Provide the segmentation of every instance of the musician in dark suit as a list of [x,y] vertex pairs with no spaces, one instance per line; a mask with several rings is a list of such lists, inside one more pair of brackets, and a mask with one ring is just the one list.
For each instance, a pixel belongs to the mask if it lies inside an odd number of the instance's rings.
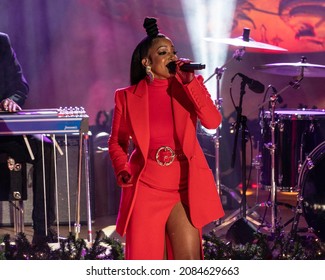
[[[28,136],[27,146],[22,136],[0,136],[0,154],[5,154],[16,163],[28,162],[33,164],[33,210],[32,215],[34,234],[32,243],[47,242],[54,242],[55,234],[50,227],[54,222],[55,218],[54,194],[53,150],[51,141],[44,141],[44,146],[36,135],[34,136]],[[11,45],[10,39],[8,35],[4,33],[0,33],[0,113],[13,113],[21,110],[28,95],[29,87],[22,70],[21,66]],[[44,147],[45,185],[43,181],[42,145]],[[44,200],[44,184],[47,198],[48,199]],[[46,209],[44,206],[46,203]],[[29,144],[30,150],[28,149]]]

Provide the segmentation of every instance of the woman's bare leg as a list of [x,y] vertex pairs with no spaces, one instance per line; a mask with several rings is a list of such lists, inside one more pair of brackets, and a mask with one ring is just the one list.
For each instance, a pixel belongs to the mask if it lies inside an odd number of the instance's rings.
[[173,208],[167,221],[166,229],[169,237],[175,259],[182,260],[188,259],[193,260],[201,260],[201,240],[199,230],[192,225],[190,221],[187,207],[180,202],[179,202]]

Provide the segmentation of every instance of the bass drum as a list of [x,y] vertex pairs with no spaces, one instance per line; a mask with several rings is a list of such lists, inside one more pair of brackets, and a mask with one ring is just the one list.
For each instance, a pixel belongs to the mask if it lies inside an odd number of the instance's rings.
[[325,167],[325,140],[315,148],[306,159],[303,164],[301,171],[299,175],[298,182],[299,189],[302,205],[303,215],[309,227],[313,229],[315,234],[323,241],[325,241],[325,181],[324,177]]

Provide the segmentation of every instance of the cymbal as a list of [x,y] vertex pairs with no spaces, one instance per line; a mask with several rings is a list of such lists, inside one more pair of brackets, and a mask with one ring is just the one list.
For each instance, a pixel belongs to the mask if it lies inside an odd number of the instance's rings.
[[267,73],[280,75],[291,76],[297,76],[301,75],[307,77],[325,77],[325,67],[324,65],[312,64],[304,62],[297,62],[295,63],[279,63],[267,64],[253,67],[253,69],[261,71]]
[[243,36],[240,36],[236,38],[222,38],[224,39],[210,38],[209,37],[203,38],[207,41],[209,41],[223,43],[239,47],[246,47],[262,49],[278,51],[287,51],[289,50],[280,47],[264,43],[255,41],[255,40],[251,38],[250,37],[248,41],[245,41]]

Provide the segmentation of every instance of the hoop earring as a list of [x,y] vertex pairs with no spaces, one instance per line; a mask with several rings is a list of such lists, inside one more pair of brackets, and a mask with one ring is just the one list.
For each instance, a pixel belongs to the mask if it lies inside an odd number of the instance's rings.
[[154,79],[154,75],[152,71],[151,70],[151,66],[146,66],[146,73],[151,83]]

